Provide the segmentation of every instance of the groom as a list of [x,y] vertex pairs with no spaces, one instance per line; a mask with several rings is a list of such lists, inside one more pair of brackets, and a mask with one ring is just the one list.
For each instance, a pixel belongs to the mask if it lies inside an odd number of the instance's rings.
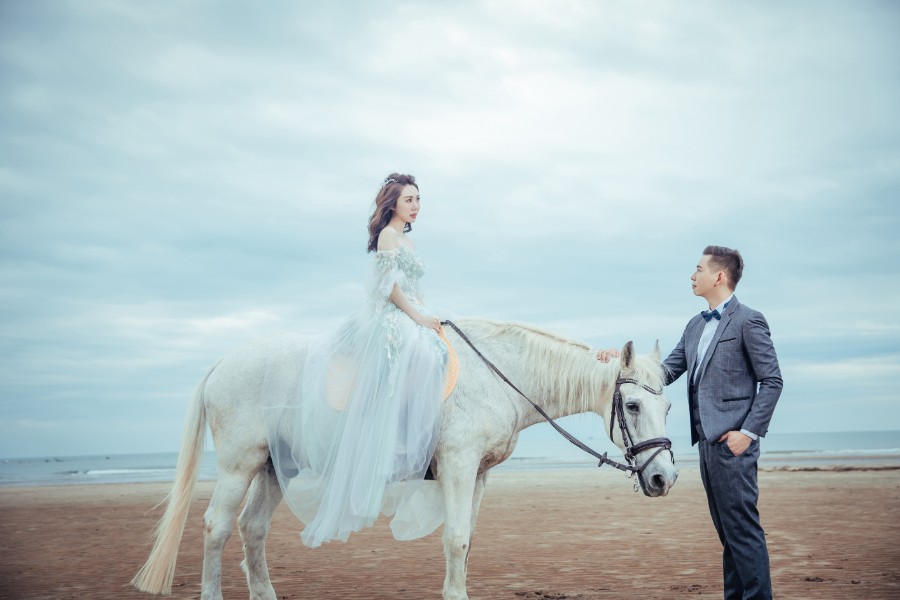
[[692,444],[699,443],[700,469],[712,519],[723,547],[724,594],[726,599],[772,598],[768,552],[758,510],[757,463],[760,451],[758,438],[765,435],[783,385],[779,365],[766,320],[762,314],[740,303],[733,293],[742,275],[744,263],[738,251],[718,246],[707,246],[692,278],[693,293],[707,300],[709,308],[689,321],[677,346],[664,362],[667,386],[687,372]]
[[[707,246],[692,278],[693,293],[707,300],[709,310],[696,315],[689,321],[677,346],[663,363],[665,384],[670,384],[687,372],[692,444],[699,444],[701,478],[706,492],[710,513],[723,549],[724,595],[726,599],[768,599],[772,597],[768,552],[758,510],[757,463],[760,451],[758,438],[765,435],[783,385],[779,365],[766,320],[762,314],[740,303],[733,293],[742,275],[743,261],[738,251],[718,246]],[[604,351],[597,357],[608,360],[610,352]]]

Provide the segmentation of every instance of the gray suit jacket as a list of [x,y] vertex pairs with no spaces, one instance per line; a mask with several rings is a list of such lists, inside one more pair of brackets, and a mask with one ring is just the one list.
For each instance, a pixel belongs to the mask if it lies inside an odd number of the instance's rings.
[[[783,386],[779,365],[767,322],[762,314],[740,303],[735,295],[725,310],[699,369],[695,388],[701,425],[708,440],[715,441],[727,431],[745,429],[761,437],[765,435]],[[692,374],[698,357],[698,344],[705,325],[704,319],[699,314],[689,321],[677,346],[665,361],[665,384],[669,385],[685,373]],[[692,445],[697,443],[699,435],[691,426]],[[691,406],[691,417],[693,422],[693,406]]]

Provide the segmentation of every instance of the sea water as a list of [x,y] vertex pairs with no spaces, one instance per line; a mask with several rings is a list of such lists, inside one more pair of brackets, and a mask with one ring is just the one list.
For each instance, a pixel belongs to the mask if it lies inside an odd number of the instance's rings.
[[[0,459],[0,486],[21,486],[145,482],[160,482],[173,481],[178,456],[176,452],[166,453],[132,454],[115,454],[95,456],[63,456],[27,458]],[[200,480],[216,479],[216,458],[214,452],[205,452],[201,460]]]
[[[165,482],[174,480],[177,452],[141,454],[115,454],[95,456],[66,456],[0,459],[0,487],[19,486],[149,482]],[[882,466],[900,467],[900,431],[877,431],[871,432],[791,433],[771,433],[762,442],[760,468],[868,468]],[[497,469],[514,471],[565,468],[596,468],[597,461],[565,440],[545,424],[524,430],[512,456]],[[607,452],[612,459],[622,461],[622,454],[609,440],[605,432],[583,425],[571,428],[577,436],[600,453]],[[687,437],[673,436],[673,451],[678,465],[697,464],[697,452]],[[200,480],[214,480],[217,475],[215,453],[209,450],[201,457]]]
[[[900,466],[900,431],[788,433],[770,431],[766,438],[761,440],[760,467],[805,469],[841,467],[850,468],[868,468],[876,466]],[[596,467],[596,461],[563,438],[548,426],[534,426],[522,432],[516,452],[507,462],[511,468],[527,469],[584,464]],[[601,453],[607,452],[610,458],[622,461],[622,452],[611,443],[601,421],[597,419],[593,427],[588,423],[576,421],[567,424],[570,431],[586,444]],[[689,436],[670,434],[677,465],[696,465],[699,459],[697,446],[692,446]]]

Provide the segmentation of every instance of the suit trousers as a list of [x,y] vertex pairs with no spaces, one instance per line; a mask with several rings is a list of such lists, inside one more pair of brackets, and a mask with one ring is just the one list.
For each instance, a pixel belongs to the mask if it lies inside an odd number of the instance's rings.
[[699,442],[700,466],[702,481],[706,492],[710,513],[723,548],[724,596],[726,600],[739,599],[772,599],[772,592],[768,551],[757,505],[758,498],[757,469],[760,447],[758,440],[752,441],[748,449],[740,456],[734,456],[726,443],[703,438]]

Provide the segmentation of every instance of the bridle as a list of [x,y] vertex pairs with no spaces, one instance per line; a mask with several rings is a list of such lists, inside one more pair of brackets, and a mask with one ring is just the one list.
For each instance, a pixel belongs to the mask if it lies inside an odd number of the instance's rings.
[[[634,438],[625,419],[623,400],[620,388],[622,384],[633,384],[639,386],[649,393],[656,395],[662,395],[662,390],[656,390],[634,379],[618,377],[616,381],[612,401],[609,437],[613,439],[613,425],[618,422],[623,445],[625,446],[625,458],[629,465],[623,468],[618,465],[611,465],[622,470],[630,470],[632,476],[635,472],[642,479],[642,471],[663,451],[668,451],[674,465],[675,461],[671,439],[664,437],[654,438],[635,443]],[[640,467],[633,466],[639,453],[652,448],[658,448]]]
[[[637,474],[642,486],[644,485],[642,473],[654,458],[667,449],[674,465],[675,459],[672,450],[672,442],[668,438],[658,437],[636,443],[625,419],[622,396],[620,389],[622,384],[634,384],[655,395],[661,395],[663,390],[656,390],[630,378],[617,377],[613,395],[609,438],[613,440],[613,429],[615,422],[618,422],[625,453],[626,465],[607,457],[607,453],[600,454],[579,440],[563,428],[538,405],[529,398],[504,375],[492,362],[488,360],[459,328],[456,324],[449,320],[443,320],[440,324],[450,326],[472,349],[493,372],[515,391],[533,406],[538,413],[559,433],[572,444],[599,460],[598,467],[607,464],[626,473],[630,478]],[[657,448],[653,455],[640,466],[636,466],[636,458],[638,454],[652,448]],[[634,491],[638,491],[636,482]]]

